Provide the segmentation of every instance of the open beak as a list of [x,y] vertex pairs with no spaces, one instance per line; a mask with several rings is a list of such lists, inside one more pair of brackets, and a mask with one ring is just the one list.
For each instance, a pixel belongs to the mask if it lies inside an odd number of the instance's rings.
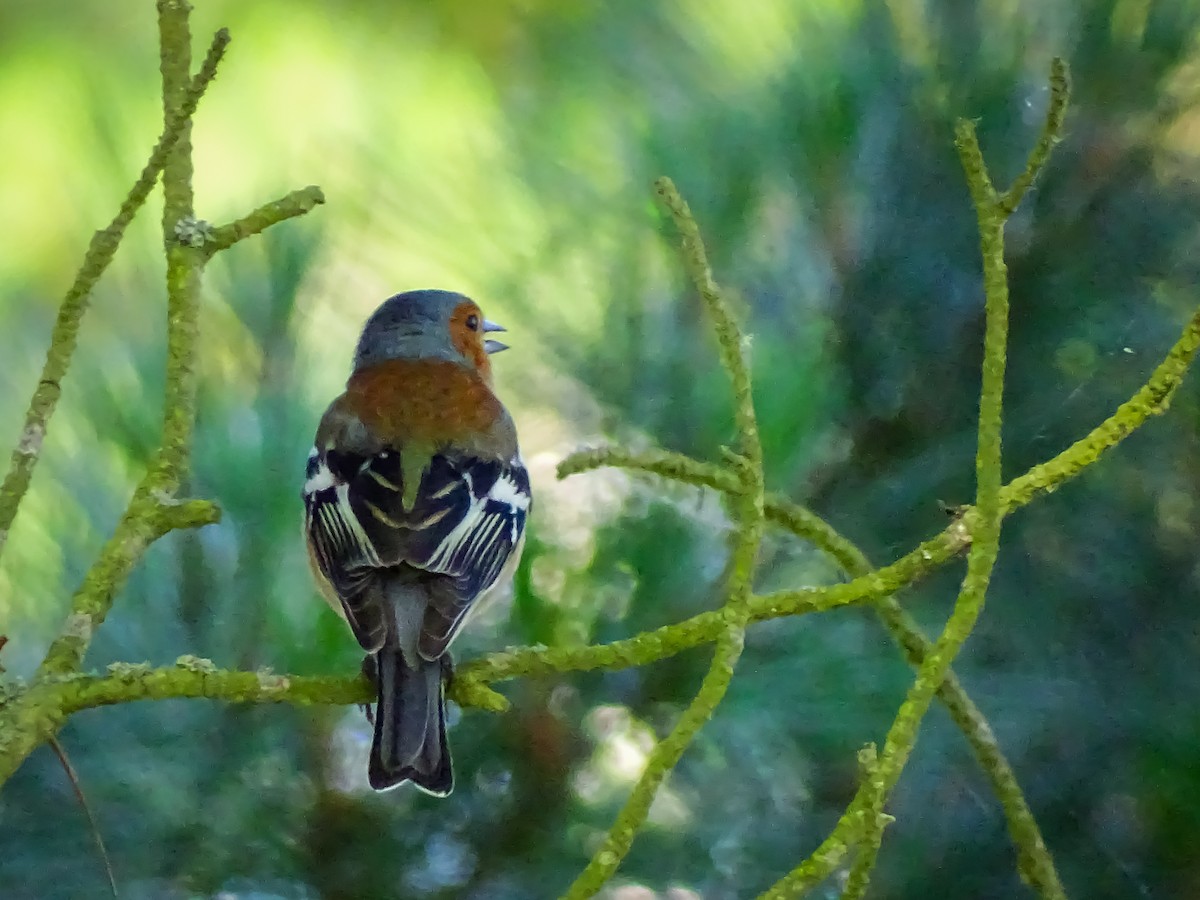
[[[487,353],[491,354],[500,352],[508,348],[508,345],[497,340],[489,339],[484,342],[484,348]],[[483,333],[502,332],[506,331],[505,327],[486,319],[483,324]]]

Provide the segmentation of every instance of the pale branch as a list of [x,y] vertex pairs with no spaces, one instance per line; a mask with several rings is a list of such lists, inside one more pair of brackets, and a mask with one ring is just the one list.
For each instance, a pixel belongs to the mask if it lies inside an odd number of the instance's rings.
[[233,222],[212,228],[202,245],[203,252],[210,256],[246,238],[259,234],[267,228],[286,220],[306,214],[325,201],[324,194],[318,186],[311,186],[293,191],[283,197],[265,204]]
[[190,82],[176,113],[165,120],[163,130],[144,167],[110,225],[94,234],[81,266],[59,309],[42,373],[28,408],[19,441],[12,455],[10,468],[0,489],[0,555],[3,551],[5,539],[31,481],[48,425],[61,394],[61,383],[67,372],[76,347],[79,328],[90,299],[91,291],[111,262],[128,226],[156,183],[167,159],[182,136],[206,89],[213,79],[230,39],[228,31],[222,28],[215,34],[200,72]]

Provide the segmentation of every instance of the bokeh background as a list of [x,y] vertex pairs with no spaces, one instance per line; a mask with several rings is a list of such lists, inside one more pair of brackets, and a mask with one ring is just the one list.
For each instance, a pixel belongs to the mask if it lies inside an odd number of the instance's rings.
[[[317,417],[342,384],[358,326],[380,300],[400,289],[437,286],[468,292],[509,329],[513,349],[497,359],[499,387],[516,413],[538,494],[532,538],[513,594],[460,640],[460,659],[509,645],[609,640],[711,608],[718,602],[729,523],[714,497],[608,472],[555,483],[552,466],[570,449],[601,438],[710,456],[731,436],[728,395],[696,300],[681,277],[669,228],[649,198],[652,178],[669,173],[694,205],[722,281],[736,290],[751,328],[757,395],[772,487],[820,511],[882,564],[945,525],[942,506],[969,500],[982,314],[974,219],[951,142],[954,117],[971,116],[999,181],[1017,173],[1045,110],[1048,59],[1067,57],[1076,88],[1066,136],[1044,178],[1008,227],[1013,310],[1005,444],[1008,477],[1062,450],[1137,389],[1198,301],[1198,4],[1187,0],[786,0],[310,2],[211,0],[193,15],[198,44],[227,24],[235,43],[195,122],[198,213],[220,223],[296,186],[320,183],[329,204],[219,257],[205,279],[200,407],[191,490],[224,506],[223,524],[157,544],[131,580],[89,655],[93,667],[198,654],[219,664],[296,673],[353,673],[360,662],[353,640],[312,591],[299,539],[299,478]],[[643,669],[506,684],[512,713],[463,715],[452,731],[460,787],[448,802],[403,791],[375,797],[364,785],[368,727],[357,710],[160,701],[79,714],[61,734],[98,816],[125,898],[522,898],[555,896],[583,865],[661,735],[695,691],[709,654],[703,649]],[[1197,386],[1192,378],[1162,416],[1078,480],[1009,519],[986,615],[956,668],[1009,752],[1073,898],[1200,897],[1200,608],[1197,603]],[[815,848],[855,790],[854,751],[884,734],[910,678],[898,651],[862,610],[756,625],[728,699],[681,763],[607,897],[749,898]],[[0,3],[0,445],[15,441],[57,307],[92,231],[108,221],[160,131],[153,3]],[[0,568],[0,628],[8,677],[30,674],[158,440],[164,348],[157,199],[141,213],[95,296],[45,453]],[[950,720],[935,707],[896,795],[872,896],[1024,898],[1000,811]],[[101,898],[107,889],[85,820],[52,753],[39,750],[0,794],[0,893],[11,898]],[[837,581],[843,575],[805,545],[773,537],[761,567],[763,588]],[[945,619],[961,571],[957,565],[902,597],[930,629]]]

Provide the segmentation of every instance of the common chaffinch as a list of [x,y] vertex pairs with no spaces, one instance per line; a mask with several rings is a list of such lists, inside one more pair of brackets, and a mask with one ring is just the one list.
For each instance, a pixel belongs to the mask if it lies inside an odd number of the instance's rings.
[[343,616],[368,657],[364,664],[378,688],[368,780],[377,791],[409,781],[430,794],[443,797],[452,790],[453,776],[446,735],[444,685],[450,673],[449,647],[474,608],[506,582],[519,557],[531,499],[529,478],[521,458],[513,419],[493,392],[489,356],[506,346],[484,335],[505,329],[486,320],[475,303],[459,293],[423,289],[391,296],[369,319],[358,342],[347,388],[325,411],[309,456],[304,487],[306,537],[313,574],[328,603]]

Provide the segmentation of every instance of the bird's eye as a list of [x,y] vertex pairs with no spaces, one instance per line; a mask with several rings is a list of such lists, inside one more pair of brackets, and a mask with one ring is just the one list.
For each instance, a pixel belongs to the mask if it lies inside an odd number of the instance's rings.
[[466,326],[473,331],[478,331],[480,326],[480,318],[476,315],[472,314],[467,317],[466,322]]

